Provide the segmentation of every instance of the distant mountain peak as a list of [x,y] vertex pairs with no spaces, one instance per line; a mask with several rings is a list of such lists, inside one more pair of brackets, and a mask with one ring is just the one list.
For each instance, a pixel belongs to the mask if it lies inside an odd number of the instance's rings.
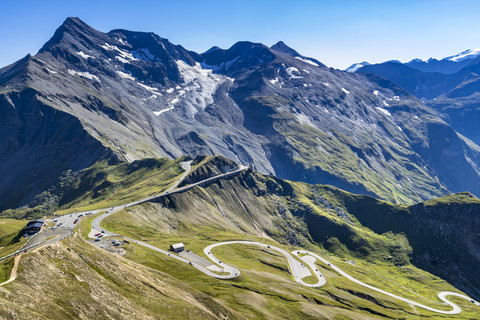
[[311,65],[324,67],[326,66],[319,61],[313,58],[307,57],[304,56],[300,54],[295,50],[288,46],[282,41],[278,41],[277,43],[270,47],[270,49],[287,55],[295,58]]
[[222,50],[221,48],[217,46],[214,46],[212,47],[203,53],[203,54],[207,54],[212,52]]
[[460,61],[473,59],[479,56],[480,56],[480,48],[475,48],[477,49],[469,49],[462,52],[456,55],[450,56],[443,59],[444,60],[452,61],[455,62],[460,62]]
[[352,65],[346,69],[344,70],[352,73],[357,71],[359,69],[365,66],[370,65],[370,63],[366,61],[364,61],[360,63],[356,63]]
[[297,51],[288,46],[282,41],[279,41],[271,47],[271,49],[287,54],[293,57],[301,56]]

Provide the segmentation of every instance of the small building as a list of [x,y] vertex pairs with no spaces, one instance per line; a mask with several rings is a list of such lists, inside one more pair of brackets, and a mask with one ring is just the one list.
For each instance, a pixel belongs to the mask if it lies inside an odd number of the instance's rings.
[[27,223],[27,225],[24,230],[24,234],[27,235],[32,235],[39,232],[45,224],[45,221],[43,220],[32,220]]
[[184,244],[182,243],[176,243],[178,244],[173,244],[170,246],[170,250],[176,253],[181,252],[184,250]]

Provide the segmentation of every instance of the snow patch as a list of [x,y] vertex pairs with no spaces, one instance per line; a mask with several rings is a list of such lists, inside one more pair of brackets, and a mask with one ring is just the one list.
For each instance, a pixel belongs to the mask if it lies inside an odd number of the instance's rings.
[[317,66],[320,66],[318,64],[314,62],[309,59],[304,58],[297,56],[295,58],[311,65],[319,67]]
[[271,84],[275,84],[279,82],[279,78],[277,77],[274,79],[269,79],[269,80]]
[[85,59],[92,58],[94,59],[95,57],[89,55],[84,53],[83,51],[78,51],[80,52],[76,52],[76,54]]
[[157,88],[151,87],[147,85],[143,84],[139,82],[137,82],[138,85],[151,92],[151,93],[158,94],[159,94]]
[[356,72],[359,69],[365,66],[369,65],[371,64],[365,61],[364,62],[358,63],[356,63],[352,65],[344,71],[346,71],[352,73]]
[[330,86],[330,84],[326,82],[323,82],[324,85],[328,87]]
[[387,116],[391,116],[391,113],[387,110],[383,108],[379,107],[376,107],[377,110],[381,112]]
[[213,96],[217,90],[218,86],[222,83],[229,81],[233,82],[235,80],[222,75],[213,73],[211,69],[204,69],[201,64],[197,63],[193,66],[192,66],[181,60],[176,61],[181,76],[184,82],[180,88],[185,93],[176,97],[181,100],[181,105],[187,116],[193,118],[198,111],[203,111],[206,107],[214,102]]
[[390,105],[385,101],[383,101],[384,106],[389,107]]
[[346,89],[342,87],[343,88],[341,88],[344,93],[349,94],[351,94],[349,93],[351,92]]
[[400,100],[399,96],[395,96],[394,95],[393,100],[397,101],[401,101]]
[[379,91],[378,90],[374,90],[373,93],[376,97],[377,96],[379,95]]
[[128,79],[135,81],[135,78],[129,74],[119,71],[116,71],[116,72],[121,78]]
[[81,77],[87,78],[92,80],[93,79],[94,79],[99,82],[100,82],[100,80],[97,76],[93,75],[88,72],[81,72],[69,69],[67,70],[70,75],[77,75]]
[[138,61],[139,59],[134,57],[131,53],[125,50],[120,49],[116,46],[106,43],[100,47],[108,51],[116,51],[119,55],[115,57],[115,58],[123,63],[128,63],[132,61]]
[[106,44],[99,46],[108,51],[111,51],[120,50],[119,48],[113,45],[107,44],[109,43],[104,43]]
[[469,49],[457,55],[446,58],[444,58],[450,60],[448,61],[458,62],[469,59],[473,59],[480,55],[480,48],[476,48],[478,49]]
[[174,92],[174,88],[170,88],[166,90],[166,93],[170,93],[169,94]]
[[293,74],[295,73],[300,74],[299,70],[297,68],[293,67],[289,67],[285,69],[287,73],[290,77],[290,79],[298,79],[303,78],[303,77]]
[[402,132],[403,132],[402,128],[401,127],[397,125],[398,130]]
[[128,44],[125,40],[124,42],[121,38],[117,38],[115,39],[123,45],[127,45]]
[[419,118],[416,114],[414,117],[415,119],[419,119]]
[[57,72],[45,67],[45,68],[49,73],[56,74]]
[[158,111],[154,111],[154,113],[153,111],[154,115],[158,116],[163,113],[169,111],[173,110],[174,108],[174,106],[171,106],[171,107]]

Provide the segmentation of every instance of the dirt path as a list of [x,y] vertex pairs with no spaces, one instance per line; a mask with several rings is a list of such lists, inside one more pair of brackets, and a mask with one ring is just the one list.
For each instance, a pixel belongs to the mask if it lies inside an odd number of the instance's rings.
[[11,271],[10,279],[2,283],[0,283],[0,286],[3,286],[14,281],[17,277],[17,272],[20,259],[22,255],[23,254],[18,254],[20,255],[15,256],[14,261],[14,265]]

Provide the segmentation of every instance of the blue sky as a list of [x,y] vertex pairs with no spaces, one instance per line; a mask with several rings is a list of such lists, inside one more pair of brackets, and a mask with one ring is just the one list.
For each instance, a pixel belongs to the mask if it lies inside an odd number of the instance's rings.
[[35,54],[68,16],[77,16],[96,29],[106,32],[118,28],[140,31],[152,31],[176,44],[180,44],[190,50],[202,52],[215,45],[226,49],[239,40],[247,40],[272,45],[280,39],[304,55],[314,57],[329,66],[342,69],[359,61],[380,62],[392,59],[406,61],[417,57],[425,59],[432,57],[440,58],[458,53],[466,49],[480,47],[480,1],[472,0],[445,1],[439,0],[397,0],[346,0],[314,1],[300,0],[290,1],[248,0],[240,1],[226,0],[220,1],[198,0],[142,1],[104,0],[60,1],[0,0],[0,67],[18,60],[28,53]]

